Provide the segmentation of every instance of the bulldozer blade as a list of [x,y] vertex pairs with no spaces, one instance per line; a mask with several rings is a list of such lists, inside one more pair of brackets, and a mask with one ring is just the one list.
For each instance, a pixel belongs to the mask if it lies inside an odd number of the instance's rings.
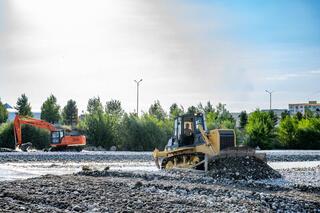
[[221,158],[228,157],[236,157],[249,156],[253,156],[262,160],[266,162],[266,154],[264,153],[256,153],[255,149],[247,147],[232,147],[225,149],[221,151],[219,155],[215,157]]

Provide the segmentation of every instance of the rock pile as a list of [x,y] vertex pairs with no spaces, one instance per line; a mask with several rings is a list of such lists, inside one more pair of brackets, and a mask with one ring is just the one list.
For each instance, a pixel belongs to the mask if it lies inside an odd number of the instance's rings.
[[208,167],[209,172],[208,173],[210,177],[217,178],[222,178],[234,180],[257,180],[266,179],[281,178],[280,173],[271,168],[268,164],[261,160],[255,157],[251,156],[244,156],[242,157],[238,157],[218,158],[213,160],[209,162]]

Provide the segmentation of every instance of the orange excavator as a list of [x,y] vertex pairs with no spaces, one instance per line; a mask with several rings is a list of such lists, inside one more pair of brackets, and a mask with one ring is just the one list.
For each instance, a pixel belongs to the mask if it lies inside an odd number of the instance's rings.
[[14,122],[14,132],[16,148],[19,148],[26,152],[31,143],[26,143],[26,147],[22,142],[22,135],[21,128],[22,124],[30,125],[35,127],[49,130],[51,134],[50,149],[52,151],[59,151],[72,150],[81,151],[86,144],[86,136],[73,133],[73,134],[68,133],[63,129],[58,129],[52,124],[42,120],[40,120],[25,116],[16,115]]

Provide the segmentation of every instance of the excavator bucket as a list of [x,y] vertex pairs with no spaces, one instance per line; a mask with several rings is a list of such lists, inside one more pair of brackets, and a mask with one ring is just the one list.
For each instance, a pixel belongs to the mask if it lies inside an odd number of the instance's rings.
[[20,148],[23,152],[27,152],[32,145],[32,143],[30,142],[25,143],[21,144]]

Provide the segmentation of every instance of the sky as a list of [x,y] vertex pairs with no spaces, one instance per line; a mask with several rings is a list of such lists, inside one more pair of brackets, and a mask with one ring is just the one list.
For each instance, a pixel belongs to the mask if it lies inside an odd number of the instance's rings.
[[140,109],[145,112],[155,100],[159,100],[166,111],[174,101],[186,107],[208,101],[215,105],[220,102],[225,103],[230,111],[237,112],[243,110],[252,111],[257,108],[264,109],[269,107],[269,96],[264,90],[273,91],[272,108],[287,108],[289,103],[306,102],[310,100],[320,100],[320,0],[230,0],[226,1],[204,0],[67,0],[25,0],[0,0],[0,99],[14,106],[20,94],[24,93],[28,96],[34,111],[38,111],[47,97],[52,93],[56,96],[60,105],[64,106],[69,99],[76,100],[80,111],[85,110],[89,98],[99,96],[103,103],[112,99],[119,99],[126,111],[133,112],[136,107],[136,88],[135,79],[143,79],[140,86]]

